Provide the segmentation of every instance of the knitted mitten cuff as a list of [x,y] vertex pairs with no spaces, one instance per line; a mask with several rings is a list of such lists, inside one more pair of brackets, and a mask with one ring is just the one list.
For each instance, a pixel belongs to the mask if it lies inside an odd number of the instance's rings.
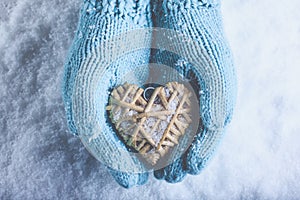
[[103,15],[113,15],[116,17],[118,16],[123,18],[127,16],[132,17],[140,16],[144,15],[144,16],[149,14],[150,12],[150,0],[84,0],[84,1],[88,7],[87,11],[97,11],[97,12],[102,14]]
[[[163,3],[163,7],[166,9],[174,10],[179,9],[186,9],[195,8],[199,9],[204,8],[214,8],[219,7],[220,3],[220,0],[164,0]],[[157,0],[160,1],[162,0]]]

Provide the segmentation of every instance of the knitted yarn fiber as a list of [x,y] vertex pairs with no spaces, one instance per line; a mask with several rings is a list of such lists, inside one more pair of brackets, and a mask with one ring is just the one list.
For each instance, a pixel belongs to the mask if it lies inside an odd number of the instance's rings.
[[[190,38],[197,44],[194,45],[201,48],[188,49],[183,46],[179,46],[177,51],[182,55],[187,51],[189,52],[188,59],[194,61],[201,55],[200,49],[205,49],[209,56],[212,63],[212,67],[202,69],[200,74],[196,74],[200,79],[200,84],[202,89],[200,97],[201,110],[201,114],[203,126],[187,153],[170,165],[154,172],[156,178],[165,180],[172,183],[181,181],[187,173],[192,174],[199,174],[201,170],[206,164],[211,157],[224,132],[224,129],[231,119],[235,102],[236,88],[236,82],[231,53],[223,33],[222,21],[220,13],[220,3],[217,1],[186,1],[161,1],[157,0],[154,4],[155,10],[153,20],[153,26],[171,29]],[[157,53],[154,57],[155,62],[167,60],[164,56]],[[189,65],[185,66],[180,66],[179,70],[181,74],[185,74]],[[175,62],[169,59],[167,64],[171,66]],[[194,66],[196,69],[200,66]]]
[[[65,104],[68,122],[71,132],[80,137],[83,143],[95,157],[107,165],[112,175],[119,184],[126,188],[136,185],[144,184],[149,177],[139,160],[129,155],[123,143],[118,139],[108,123],[105,109],[111,88],[124,81],[124,75],[134,71],[126,80],[132,83],[140,85],[148,78],[148,64],[152,62],[156,63],[160,62],[170,66],[175,66],[180,73],[184,75],[190,70],[194,72],[200,84],[200,112],[202,125],[192,144],[185,154],[170,165],[154,172],[155,177],[174,183],[182,180],[186,174],[198,174],[210,158],[221,138],[225,128],[232,116],[236,90],[235,77],[230,50],[224,37],[222,26],[219,1],[215,0],[206,1],[196,0],[101,0],[86,0],[83,5],[77,31],[65,67],[63,90],[63,97]],[[179,60],[175,57],[170,57],[158,51],[152,51],[151,47],[159,48],[160,38],[152,30],[153,26],[168,29],[189,37],[193,42],[190,48],[180,45],[176,46],[176,40],[173,48],[179,55],[183,55],[188,64],[182,65],[176,65]],[[206,67],[197,64],[202,57],[209,63]],[[118,162],[122,157],[122,163]],[[204,54],[200,49],[205,50]]]

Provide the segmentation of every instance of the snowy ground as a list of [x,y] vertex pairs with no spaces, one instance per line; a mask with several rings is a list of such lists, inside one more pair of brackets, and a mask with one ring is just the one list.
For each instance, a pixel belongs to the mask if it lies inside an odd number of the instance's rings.
[[235,58],[239,84],[238,99],[234,118],[216,155],[200,176],[189,176],[181,183],[174,185],[152,179],[144,186],[127,190],[119,187],[102,165],[89,154],[78,139],[68,134],[60,87],[62,79],[63,64],[76,27],[81,0],[64,1],[60,0],[45,1],[39,0],[0,0],[0,138],[0,199],[152,199],[300,199],[300,130],[299,119],[300,107],[299,70],[300,62],[300,11],[300,1],[294,0],[282,2],[269,0],[253,1],[231,0],[223,1],[223,11],[226,30]]

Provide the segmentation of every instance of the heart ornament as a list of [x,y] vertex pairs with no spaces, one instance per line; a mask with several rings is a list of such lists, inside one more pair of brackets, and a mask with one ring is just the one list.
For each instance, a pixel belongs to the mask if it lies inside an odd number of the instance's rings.
[[139,152],[146,161],[152,165],[154,165],[172,148],[180,143],[180,137],[182,137],[192,121],[190,116],[191,106],[191,102],[190,98],[192,94],[184,85],[177,82],[168,82],[165,87],[161,86],[154,88],[151,94],[146,97],[147,89],[140,88],[136,85],[126,83],[113,89],[109,100],[109,104],[106,109],[109,111],[109,116],[117,131],[127,145]]

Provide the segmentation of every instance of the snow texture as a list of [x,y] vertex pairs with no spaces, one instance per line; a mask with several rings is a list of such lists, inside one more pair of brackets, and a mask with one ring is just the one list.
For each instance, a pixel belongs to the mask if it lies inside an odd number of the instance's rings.
[[215,156],[199,176],[188,176],[182,183],[170,184],[150,177],[150,181],[144,186],[132,188],[128,190],[123,188],[116,183],[106,169],[87,152],[77,137],[72,136],[68,131],[61,95],[61,86],[64,62],[76,28],[81,1],[77,0],[66,1],[58,0],[49,1],[9,0],[0,0],[0,153],[0,199],[300,199],[300,145],[299,104],[300,100],[299,79],[300,28],[299,17],[300,0],[292,0],[282,3],[269,0],[253,1],[229,0],[223,2],[222,9],[226,33],[234,54],[238,81],[238,95],[237,104],[232,122],[227,129],[227,133]]

